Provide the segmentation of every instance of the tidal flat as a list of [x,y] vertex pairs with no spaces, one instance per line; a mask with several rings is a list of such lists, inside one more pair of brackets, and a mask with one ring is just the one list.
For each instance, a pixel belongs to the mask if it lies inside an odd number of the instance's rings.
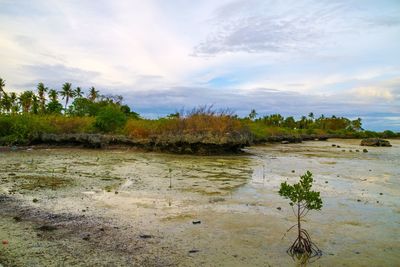
[[303,224],[323,253],[321,257],[310,262],[308,266],[400,266],[400,140],[390,140],[392,147],[367,147],[369,153],[364,153],[359,140],[331,139],[327,141],[313,141],[296,144],[272,144],[249,147],[244,154],[228,156],[197,156],[142,152],[126,149],[112,149],[106,150],[67,148],[30,149],[0,152],[0,241],[0,264],[4,266],[296,266],[296,262],[285,252],[295,239],[295,230],[283,235],[296,221],[287,201],[278,196],[279,185],[284,181],[295,182],[307,169],[313,173],[315,181],[314,189],[321,192],[324,205],[320,212],[311,211]]

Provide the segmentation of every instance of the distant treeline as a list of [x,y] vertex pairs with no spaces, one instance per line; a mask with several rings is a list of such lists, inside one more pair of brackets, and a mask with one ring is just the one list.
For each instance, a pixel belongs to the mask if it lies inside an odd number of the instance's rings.
[[63,134],[68,133],[107,133],[123,135],[131,138],[142,139],[152,139],[182,136],[186,138],[195,137],[204,142],[209,138],[219,138],[224,140],[230,136],[240,136],[250,143],[258,140],[262,140],[270,136],[281,135],[325,135],[329,134],[347,138],[382,137],[400,137],[399,133],[388,131],[380,133],[363,130],[361,118],[353,120],[342,117],[326,117],[322,115],[316,119],[312,113],[297,120],[293,117],[284,117],[280,114],[276,114],[259,117],[254,109],[247,117],[240,117],[228,111],[217,112],[211,107],[199,107],[187,112],[178,112],[159,119],[143,119],[138,113],[131,111],[130,107],[123,103],[123,97],[119,95],[103,95],[93,87],[89,88],[86,95],[81,87],[74,88],[71,83],[66,82],[62,85],[61,90],[50,89],[42,83],[38,83],[36,91],[25,91],[21,93],[9,92],[5,91],[5,81],[0,78],[0,144],[28,143],[39,135],[45,133]]

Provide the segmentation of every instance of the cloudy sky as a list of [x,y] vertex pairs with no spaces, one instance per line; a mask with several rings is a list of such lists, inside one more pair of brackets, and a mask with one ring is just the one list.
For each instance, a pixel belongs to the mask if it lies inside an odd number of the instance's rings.
[[216,108],[230,108],[240,115],[247,115],[253,107],[261,115],[275,113],[298,116],[312,112],[316,114],[347,116],[353,118],[362,117],[365,128],[376,130],[389,129],[400,131],[400,0],[325,0],[237,0],[204,0],[200,1],[182,0],[120,0],[116,1],[100,0],[0,0],[0,77],[6,80],[6,90],[33,89],[40,80],[50,87],[59,89],[66,80],[85,89],[93,85],[105,93],[122,94],[133,109],[148,117],[157,117],[186,108],[213,103]]

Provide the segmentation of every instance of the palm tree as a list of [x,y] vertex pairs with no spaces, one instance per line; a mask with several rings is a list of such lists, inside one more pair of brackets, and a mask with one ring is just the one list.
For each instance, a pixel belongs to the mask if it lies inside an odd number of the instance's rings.
[[35,94],[33,94],[32,99],[32,113],[34,114],[38,114],[39,112],[40,102],[38,98]]
[[49,97],[52,103],[53,102],[57,102],[58,100],[58,92],[56,90],[52,89],[50,89],[48,93]]
[[11,110],[12,114],[14,114],[18,112],[19,110],[19,106],[17,101],[17,97],[18,98],[16,93],[15,92],[11,92],[10,97],[11,106]]
[[[4,89],[5,85],[5,79],[4,81],[1,77],[0,79],[0,103],[2,98],[2,97],[5,93]],[[1,108],[2,108],[0,105],[0,111],[1,113]]]
[[34,95],[32,91],[24,91],[19,97],[19,101],[22,107],[22,109],[24,113],[28,113],[30,111],[32,104]]
[[43,113],[45,112],[45,107],[46,101],[45,94],[48,90],[48,88],[44,86],[45,85],[41,82],[40,82],[37,87],[38,93],[40,112]]
[[95,101],[99,96],[99,91],[95,89],[96,88],[92,86],[90,89],[89,93],[88,98],[90,101],[95,102]]
[[50,89],[48,93],[50,101],[46,106],[46,112],[52,114],[61,114],[61,112],[63,108],[61,104],[59,103],[58,98],[58,93],[56,90],[52,89]]
[[65,104],[64,113],[66,110],[66,108],[68,104],[69,100],[69,99],[74,97],[74,90],[73,92],[72,87],[71,83],[65,82],[62,87],[62,91],[60,91],[62,98],[63,100],[65,97]]
[[0,98],[1,100],[1,95],[4,93],[5,81],[4,79],[0,78]]
[[77,87],[74,92],[75,97],[80,98],[83,96],[83,92],[80,87]]
[[1,105],[5,112],[9,113],[11,109],[12,106],[11,99],[8,95],[8,94],[4,92],[3,97],[0,102]]

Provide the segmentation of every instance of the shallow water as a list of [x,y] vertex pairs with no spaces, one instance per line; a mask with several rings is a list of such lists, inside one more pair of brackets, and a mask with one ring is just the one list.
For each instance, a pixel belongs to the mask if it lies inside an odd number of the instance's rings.
[[[284,181],[294,182],[308,169],[314,174],[316,190],[320,191],[325,205],[320,212],[310,211],[304,225],[324,254],[309,266],[398,266],[400,262],[400,167],[400,140],[391,140],[393,147],[389,148],[368,147],[369,153],[363,153],[358,140],[330,140],[326,142],[310,142],[284,145],[278,144],[253,147],[247,150],[247,154],[236,156],[217,156],[209,157],[148,153],[125,150],[42,149],[0,153],[0,194],[10,195],[33,208],[55,214],[68,213],[112,220],[113,225],[122,231],[122,235],[107,242],[132,242],[127,237],[145,233],[153,237],[145,240],[141,247],[150,255],[157,254],[159,258],[170,257],[169,264],[183,266],[296,266],[295,262],[286,254],[286,250],[294,240],[296,232],[290,232],[282,239],[287,229],[296,222],[288,202],[277,195],[280,183]],[[0,253],[22,265],[30,262],[31,266],[56,265],[61,261],[75,265],[83,255],[66,250],[53,250],[55,244],[65,246],[73,250],[85,250],[88,245],[72,234],[61,241],[36,237],[33,223],[19,224],[0,212],[1,229],[0,238],[10,240],[10,245],[0,247]],[[129,264],[118,260],[125,256],[93,245],[90,252],[85,252],[81,265],[106,265],[102,257],[110,259],[117,265]],[[192,221],[202,221],[198,225]],[[336,143],[340,148],[332,147]]]

